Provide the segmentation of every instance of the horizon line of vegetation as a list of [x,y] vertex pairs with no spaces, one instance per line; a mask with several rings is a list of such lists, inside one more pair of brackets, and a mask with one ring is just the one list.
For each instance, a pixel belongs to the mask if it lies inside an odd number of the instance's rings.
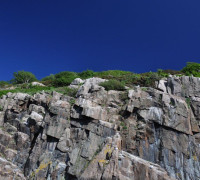
[[[52,90],[53,88],[66,87],[70,85],[73,80],[77,78],[86,79],[94,77],[97,77],[109,80],[110,81],[102,85],[107,90],[113,89],[120,90],[124,90],[124,86],[132,87],[136,85],[139,85],[143,87],[155,87],[155,82],[160,80],[160,79],[169,77],[169,75],[184,76],[184,75],[189,76],[200,77],[200,63],[188,62],[186,66],[180,71],[174,70],[164,70],[160,69],[156,72],[148,72],[139,74],[128,71],[115,70],[111,70],[99,72],[95,72],[91,70],[87,70],[79,73],[68,71],[64,71],[56,74],[52,74],[43,78],[39,81],[33,73],[25,71],[19,71],[13,73],[13,79],[9,81],[0,81],[0,89],[7,88],[14,86],[17,86],[18,91],[27,92],[21,89],[31,89],[35,91],[46,90]],[[37,87],[30,86],[30,83],[36,81],[44,84],[46,87]],[[10,92],[8,89],[6,92]],[[0,91],[0,95],[2,94]]]

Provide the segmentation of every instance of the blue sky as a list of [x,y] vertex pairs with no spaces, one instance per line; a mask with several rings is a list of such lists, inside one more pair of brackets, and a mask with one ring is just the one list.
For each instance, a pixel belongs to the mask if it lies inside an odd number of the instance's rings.
[[0,2],[0,78],[2,80],[8,80],[12,78],[12,73],[20,70],[31,71],[39,78],[62,71],[75,71],[79,72],[84,70],[91,69],[97,71],[116,69],[133,71],[137,73],[151,71],[155,71],[160,68],[163,69],[174,69],[178,70],[185,66],[186,62],[200,62],[200,0],[194,0],[190,1],[182,0],[114,0],[30,0],[5,0]]

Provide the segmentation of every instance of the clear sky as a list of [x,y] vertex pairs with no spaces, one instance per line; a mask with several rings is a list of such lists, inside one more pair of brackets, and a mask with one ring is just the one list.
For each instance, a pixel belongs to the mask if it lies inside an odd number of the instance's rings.
[[194,0],[190,1],[188,0],[0,0],[0,80],[10,80],[12,77],[12,73],[20,70],[31,71],[39,78],[62,71],[76,71],[78,72],[89,69],[97,71],[116,69],[133,71],[137,73],[151,71],[155,71],[158,69],[174,69],[178,70],[185,66],[185,62],[200,62],[200,0]]

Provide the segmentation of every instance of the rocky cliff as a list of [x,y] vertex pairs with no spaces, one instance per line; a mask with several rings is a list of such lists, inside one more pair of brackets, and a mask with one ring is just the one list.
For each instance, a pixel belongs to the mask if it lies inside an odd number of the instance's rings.
[[9,93],[0,99],[0,179],[38,179],[58,180],[65,179],[73,180],[77,179],[84,180],[109,180],[113,179],[130,180],[168,180],[172,179],[187,180],[196,180],[200,179],[200,128],[200,78],[188,77],[187,76],[179,77],[172,76],[157,83],[157,88],[134,87],[125,91],[107,91],[98,84],[106,80],[98,78],[91,78],[84,81],[78,79],[73,82],[71,87],[79,88],[76,98],[65,96],[56,92],[51,93],[43,92],[31,96],[27,94],[17,93]]

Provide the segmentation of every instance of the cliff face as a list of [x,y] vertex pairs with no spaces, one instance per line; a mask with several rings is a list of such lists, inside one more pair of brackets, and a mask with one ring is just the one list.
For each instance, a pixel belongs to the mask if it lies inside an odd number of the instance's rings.
[[42,92],[31,96],[27,94],[18,93],[14,94],[9,93],[0,99],[0,179],[59,179],[80,179],[82,180],[97,179],[110,180],[108,179],[161,180],[177,179],[184,180],[195,180],[200,179],[200,128],[200,78],[188,77],[171,77],[165,80],[159,81],[157,89],[136,87],[123,92],[117,91],[107,91],[102,87],[97,84],[106,80],[95,78],[88,79],[80,86],[78,80],[74,81],[72,87],[79,87],[79,90],[75,98],[69,97],[55,92],[51,93]]

